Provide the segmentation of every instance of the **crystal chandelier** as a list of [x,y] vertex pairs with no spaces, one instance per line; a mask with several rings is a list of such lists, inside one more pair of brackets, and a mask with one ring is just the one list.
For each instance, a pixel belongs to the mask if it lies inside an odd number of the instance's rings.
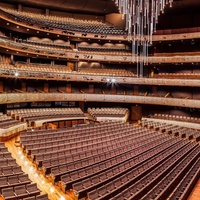
[[141,77],[142,75],[143,77],[143,66],[147,64],[148,62],[148,46],[153,44],[152,43],[152,36],[154,31],[155,33],[156,29],[156,24],[158,21],[158,16],[162,13],[164,12],[164,7],[169,4],[171,8],[173,0],[115,0],[115,3],[118,7],[121,14],[126,17],[125,21],[126,25],[125,27],[128,34],[128,40],[132,42],[132,63],[136,62],[137,64],[137,75]]

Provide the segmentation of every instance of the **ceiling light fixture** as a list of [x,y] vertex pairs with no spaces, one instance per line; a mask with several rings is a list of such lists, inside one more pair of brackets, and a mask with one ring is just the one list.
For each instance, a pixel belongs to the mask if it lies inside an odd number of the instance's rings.
[[119,11],[122,15],[122,17],[125,17],[125,25],[128,36],[128,40],[132,42],[132,63],[136,62],[137,64],[137,75],[141,77],[143,76],[143,66],[147,64],[148,62],[148,47],[153,44],[152,43],[152,36],[154,31],[155,33],[156,29],[156,25],[158,22],[158,17],[162,11],[163,14],[165,6],[169,4],[170,8],[172,5],[173,0],[115,0],[115,4],[119,7]]

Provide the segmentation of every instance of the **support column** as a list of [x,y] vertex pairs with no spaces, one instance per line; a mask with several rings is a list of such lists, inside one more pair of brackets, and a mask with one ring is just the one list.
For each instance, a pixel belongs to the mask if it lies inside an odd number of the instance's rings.
[[22,12],[23,10],[22,4],[18,4],[18,11]]
[[133,95],[138,96],[139,92],[139,86],[138,85],[134,85],[133,88]]
[[14,56],[12,55],[10,55],[10,62],[13,63],[14,63]]
[[91,94],[95,93],[94,92],[94,85],[90,84],[89,85],[89,91],[87,91]]
[[74,67],[74,71],[78,71],[78,62],[75,62]]
[[142,117],[142,106],[141,106],[135,105],[137,106],[131,106],[131,121],[136,121],[141,119]]
[[44,92],[47,93],[49,92],[49,85],[50,84],[46,83],[44,85]]
[[80,109],[84,112],[84,102],[82,101],[80,101],[79,104]]
[[116,94],[116,84],[112,84],[111,87],[111,94]]
[[5,55],[2,55],[2,62],[5,62],[6,64],[6,59]]
[[51,61],[51,65],[52,67],[55,63],[55,61]]
[[22,85],[21,90],[24,92],[28,91],[27,90],[26,86],[26,82],[22,82]]
[[4,86],[3,81],[0,81],[0,92],[3,92],[4,90]]
[[71,84],[67,83],[69,84],[66,84],[66,92],[68,93],[72,93],[72,91]]
[[158,90],[157,86],[152,86],[152,91],[153,95],[157,97],[158,95],[158,93],[157,88]]
[[75,63],[73,62],[68,62],[68,68],[73,71],[77,71],[73,68],[75,68]]
[[45,15],[48,16],[49,16],[50,12],[50,11],[47,7],[45,10]]

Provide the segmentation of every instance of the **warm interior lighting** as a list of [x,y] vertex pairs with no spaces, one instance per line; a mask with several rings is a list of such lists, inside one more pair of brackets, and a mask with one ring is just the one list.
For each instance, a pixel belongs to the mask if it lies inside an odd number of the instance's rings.
[[111,80],[112,83],[115,83],[116,81],[113,77]]
[[61,196],[59,200],[66,200],[66,198],[62,196]]
[[21,155],[22,155],[22,151],[20,150],[18,150],[18,154]]
[[55,191],[54,187],[51,187],[50,189],[50,193],[53,193]]
[[18,71],[17,73],[16,71],[14,75],[16,76],[14,77],[16,77],[20,76],[19,75]]
[[27,166],[28,165],[28,161],[25,161],[24,165]]
[[128,40],[133,43],[132,44],[132,63],[136,62],[137,64],[137,72],[138,76],[143,76],[143,65],[146,65],[148,62],[148,49],[149,45],[152,45],[152,36],[154,31],[155,33],[156,29],[156,24],[158,21],[158,16],[165,11],[163,10],[168,3],[171,8],[173,0],[115,0],[115,4],[117,5],[122,16],[125,16],[126,29],[128,36]]
[[34,168],[32,165],[29,169],[30,173],[31,172],[35,169]]

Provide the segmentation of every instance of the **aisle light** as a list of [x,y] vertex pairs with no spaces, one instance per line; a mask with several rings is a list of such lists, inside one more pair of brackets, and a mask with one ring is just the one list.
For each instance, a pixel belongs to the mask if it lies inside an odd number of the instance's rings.
[[17,73],[16,71],[14,75],[16,76],[14,77],[16,77],[20,76],[19,75],[18,71]]
[[111,80],[112,83],[115,83],[116,81],[113,77]]

